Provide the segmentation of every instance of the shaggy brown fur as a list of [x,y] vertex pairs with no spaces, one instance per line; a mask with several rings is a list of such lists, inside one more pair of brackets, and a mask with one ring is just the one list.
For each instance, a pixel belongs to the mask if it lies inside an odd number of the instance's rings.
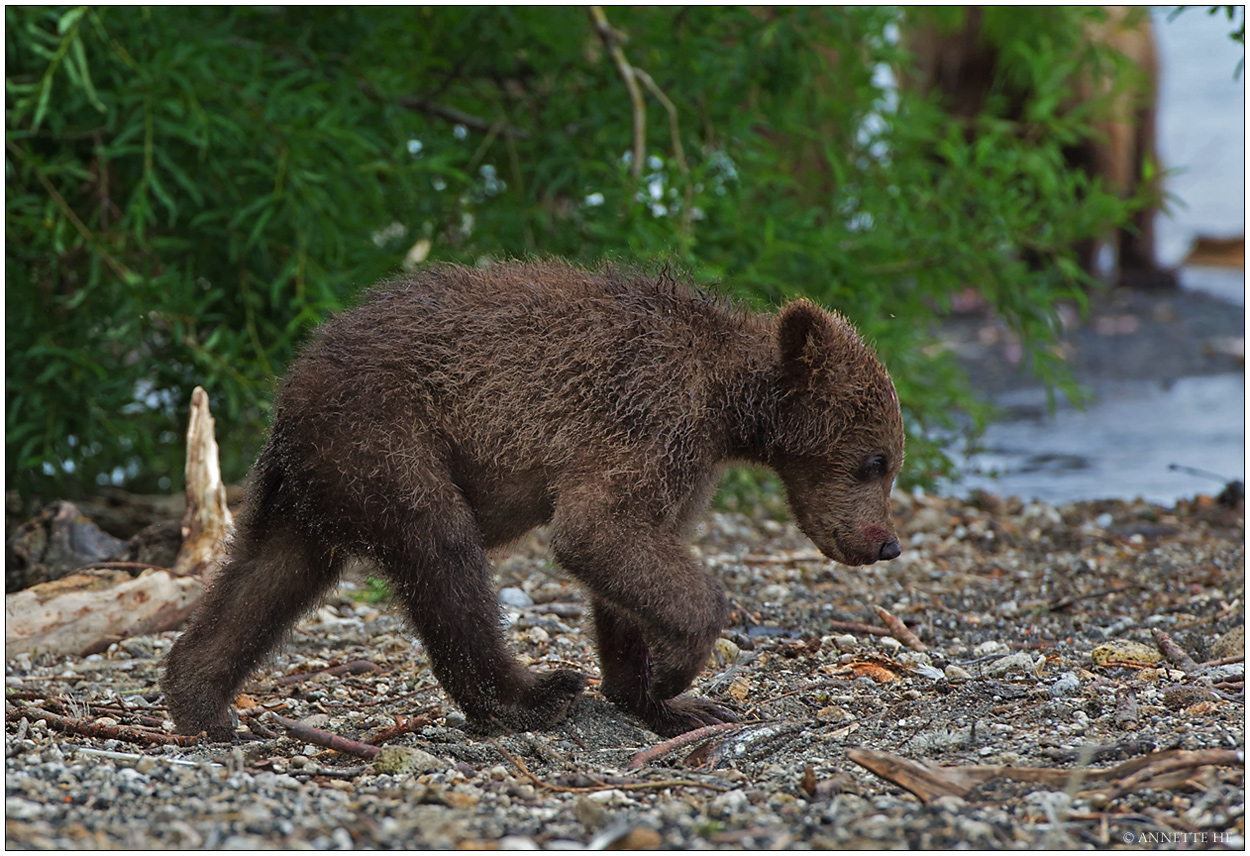
[[473,724],[486,729],[536,730],[560,719],[584,687],[584,676],[569,670],[534,675],[517,664],[504,646],[487,552],[549,521],[555,558],[588,590],[595,621],[605,696],[667,736],[734,717],[706,699],[679,696],[703,667],[729,613],[721,587],[691,558],[684,541],[726,461],[749,461],[773,467],[784,480],[798,523],[828,557],[855,566],[898,556],[888,495],[903,458],[903,425],[890,377],[845,319],[800,299],[774,317],[747,314],[664,276],[649,278],[611,269],[593,273],[550,260],[474,270],[444,265],[376,288],[361,306],[330,322],[292,368],[278,395],[271,436],[256,464],[231,558],[168,658],[163,686],[178,731],[230,739],[229,699],[290,625],[333,583],[348,556],[368,560],[388,575],[426,647],[436,676]]

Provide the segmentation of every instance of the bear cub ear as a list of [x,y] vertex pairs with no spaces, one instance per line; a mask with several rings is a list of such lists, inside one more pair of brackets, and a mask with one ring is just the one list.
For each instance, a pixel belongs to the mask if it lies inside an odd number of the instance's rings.
[[809,378],[819,365],[824,362],[824,352],[827,347],[832,324],[829,314],[809,300],[801,298],[790,303],[782,311],[778,319],[777,337],[781,363],[788,376],[795,378]]

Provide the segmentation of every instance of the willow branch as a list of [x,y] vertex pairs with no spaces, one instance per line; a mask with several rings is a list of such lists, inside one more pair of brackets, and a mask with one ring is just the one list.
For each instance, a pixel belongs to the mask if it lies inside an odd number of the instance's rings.
[[630,175],[634,178],[639,178],[645,154],[646,118],[642,93],[638,85],[638,77],[635,70],[627,60],[621,47],[621,35],[611,27],[601,6],[589,6],[588,11],[597,32],[612,58],[629,93],[633,117],[633,136],[632,159],[630,166]]

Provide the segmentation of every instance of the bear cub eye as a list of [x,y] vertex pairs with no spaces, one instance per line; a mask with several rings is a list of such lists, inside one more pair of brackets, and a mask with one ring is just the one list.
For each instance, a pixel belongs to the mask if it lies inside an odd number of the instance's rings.
[[868,457],[862,463],[858,474],[861,481],[868,482],[884,478],[888,472],[888,462],[886,457],[881,454],[877,454]]

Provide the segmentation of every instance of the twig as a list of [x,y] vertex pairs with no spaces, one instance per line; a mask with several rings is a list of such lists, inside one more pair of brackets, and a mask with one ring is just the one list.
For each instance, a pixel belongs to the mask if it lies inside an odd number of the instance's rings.
[[6,720],[23,716],[35,721],[42,719],[46,721],[49,727],[59,731],[101,739],[114,739],[126,742],[150,745],[160,745],[171,744],[181,746],[196,745],[199,737],[158,733],[142,729],[123,726],[109,726],[96,723],[62,717],[41,708],[30,705],[12,705],[6,703]]
[[874,605],[873,609],[890,629],[891,635],[910,649],[916,651],[928,651],[928,646],[924,643],[898,618],[880,606]]
[[587,8],[596,31],[610,54],[628,91],[631,103],[633,119],[633,135],[632,158],[629,171],[631,177],[637,179],[640,175],[645,154],[646,118],[642,94],[639,88],[635,71],[626,58],[620,46],[622,36],[611,27],[601,6],[593,5]]
[[270,719],[283,727],[295,738],[348,755],[372,761],[379,754],[379,747],[366,744],[306,725],[269,711],[265,718]]
[[244,722],[250,731],[258,737],[268,740],[278,739],[278,733],[273,731],[260,722],[260,718],[268,711],[262,709],[252,715],[249,711],[240,711],[240,717]]
[[718,791],[728,791],[729,787],[689,780],[667,780],[652,782],[627,782],[609,783],[605,782],[589,787],[573,787],[553,784],[543,781],[529,771],[523,759],[510,753],[495,738],[488,738],[489,742],[531,783],[546,790],[565,793],[590,793],[613,789],[628,790],[638,790],[661,789],[675,787],[695,787]]
[[[101,750],[88,747],[71,745],[66,747],[79,754],[125,761],[138,761],[144,758],[151,758],[167,764],[179,766],[196,767],[205,762],[157,756],[134,753],[125,753],[106,750]],[[212,766],[221,766],[214,763]]]
[[302,682],[320,674],[338,675],[347,674],[353,675],[358,674],[364,674],[375,671],[381,671],[381,667],[367,660],[358,659],[344,663],[284,676],[279,678],[277,682],[279,686],[289,686]]
[[633,67],[633,73],[647,88],[651,93],[664,107],[669,116],[670,134],[674,151],[674,157],[682,174],[689,174],[689,168],[681,141],[678,122],[678,116],[676,106],[655,83],[648,73],[640,68]]
[[1245,655],[1242,653],[1204,662],[1197,665],[1203,668],[1212,668],[1245,662]]
[[296,777],[303,776],[311,778],[322,777],[340,779],[349,779],[368,773],[373,769],[371,765],[361,765],[347,768],[329,768],[318,766],[311,769],[293,769],[287,770],[287,774]]
[[421,728],[430,722],[432,716],[428,713],[423,713],[405,720],[401,723],[391,727],[376,730],[365,736],[363,743],[378,746]]
[[1152,629],[1152,635],[1160,651],[1168,662],[1188,674],[1197,674],[1203,671],[1182,648],[1175,643],[1167,634],[1160,630]]
[[742,729],[758,725],[758,722],[750,723],[723,723],[692,730],[660,743],[635,755],[628,765],[629,770],[640,768],[673,752],[702,740],[713,735]]
[[75,569],[76,572],[98,569],[107,570],[164,570],[169,571],[167,567],[153,564],[138,562],[114,561],[101,561],[86,564]]

